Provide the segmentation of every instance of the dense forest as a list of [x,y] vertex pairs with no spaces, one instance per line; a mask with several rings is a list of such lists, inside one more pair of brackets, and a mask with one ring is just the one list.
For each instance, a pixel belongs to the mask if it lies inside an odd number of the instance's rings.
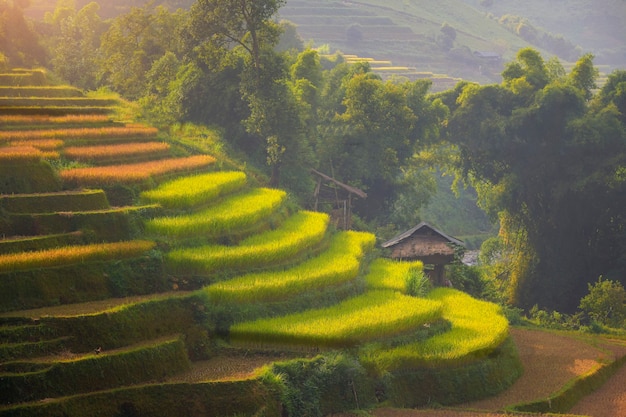
[[357,227],[374,231],[382,238],[417,224],[437,188],[437,174],[444,172],[476,190],[479,203],[500,232],[483,245],[481,273],[463,271],[457,283],[483,295],[506,300],[521,308],[539,307],[567,312],[575,311],[589,286],[600,278],[625,282],[626,277],[626,70],[614,70],[599,89],[593,54],[582,54],[567,72],[559,60],[525,47],[503,68],[501,83],[482,85],[464,80],[448,91],[432,92],[430,79],[411,80],[400,77],[384,80],[366,62],[348,63],[342,53],[325,53],[306,46],[291,22],[275,19],[285,1],[249,1],[197,0],[187,10],[145,5],[115,17],[102,17],[103,7],[94,1],[79,8],[72,0],[62,0],[40,21],[32,21],[23,14],[29,1],[0,1],[0,67],[44,66],[60,81],[88,90],[107,89],[137,103],[146,119],[163,128],[180,122],[209,125],[220,131],[227,149],[257,169],[271,185],[288,189],[303,207],[309,205],[315,183],[309,172],[314,168],[368,193],[368,199],[356,201]]

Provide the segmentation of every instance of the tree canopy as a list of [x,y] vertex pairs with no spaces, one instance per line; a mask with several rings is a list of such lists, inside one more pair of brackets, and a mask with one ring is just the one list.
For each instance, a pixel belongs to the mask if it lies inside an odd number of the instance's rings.
[[459,168],[467,179],[486,186],[480,186],[482,203],[486,209],[501,216],[501,233],[518,254],[512,273],[511,300],[520,306],[529,307],[535,304],[555,309],[572,310],[585,291],[587,283],[604,274],[616,273],[625,266],[618,261],[626,249],[624,235],[626,228],[626,179],[623,174],[626,158],[626,137],[622,114],[618,110],[621,83],[615,81],[616,74],[594,97],[595,75],[590,55],[583,56],[567,76],[551,78],[544,61],[536,51],[527,49],[519,52],[517,60],[508,65],[503,74],[503,85],[467,86],[458,99],[459,105],[450,117],[448,138],[460,148]]

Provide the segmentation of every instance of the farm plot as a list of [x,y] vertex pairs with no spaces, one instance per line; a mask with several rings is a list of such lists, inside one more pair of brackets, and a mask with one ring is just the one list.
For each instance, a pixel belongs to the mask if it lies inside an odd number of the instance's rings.
[[236,195],[226,199],[217,205],[192,214],[172,217],[161,217],[146,221],[146,231],[150,234],[162,235],[171,238],[190,238],[197,237],[212,238],[235,232],[250,227],[276,211],[284,201],[287,194],[281,190],[258,188],[244,194]]
[[320,255],[287,270],[248,274],[226,281],[216,283],[207,287],[203,291],[208,297],[210,303],[243,303],[276,301],[296,296],[306,291],[313,291],[326,287],[339,285],[356,278],[360,270],[363,254],[372,249],[375,243],[375,236],[368,233],[346,231],[337,233],[332,239],[329,248]]
[[134,164],[65,169],[60,171],[60,176],[63,181],[69,185],[76,186],[87,186],[110,185],[118,183],[129,184],[140,183],[150,179],[155,176],[159,176],[179,172],[188,172],[196,170],[205,169],[216,162],[214,157],[206,155],[197,155],[187,157],[166,159]]
[[22,130],[0,131],[0,143],[21,140],[61,139],[67,141],[81,139],[85,140],[90,139],[112,140],[117,139],[144,138],[155,138],[158,132],[156,128],[144,126],[133,126],[105,127],[91,127],[69,128],[44,129]]
[[443,304],[437,301],[407,296],[394,291],[377,290],[368,292],[363,295],[352,298],[332,307],[280,317],[236,324],[230,328],[230,339],[235,344],[270,346],[299,346],[311,348],[329,348],[350,347],[369,341],[393,336],[408,332],[439,319],[442,313]]
[[152,158],[158,158],[169,155],[170,145],[164,142],[146,142],[132,143],[126,143],[110,145],[72,147],[65,148],[62,152],[64,157],[73,160],[101,164],[121,159]]
[[173,250],[166,255],[166,264],[171,273],[187,275],[198,275],[205,276],[226,271],[241,271],[280,265],[288,262],[303,252],[320,243],[325,236],[329,220],[328,215],[320,213],[302,211],[289,218],[277,229],[249,237],[236,246],[212,245]]
[[174,209],[177,208],[184,209],[206,204],[208,202],[218,197],[240,189],[246,184],[247,178],[245,172],[235,171],[219,171],[193,176],[188,176],[165,183],[154,189],[146,191],[141,194],[141,198],[149,202],[160,204],[162,207]]
[[154,248],[155,243],[143,240],[137,240],[133,241],[96,244],[77,246],[70,246],[32,252],[23,252],[0,255],[0,273],[39,268],[54,267],[79,263],[91,262],[115,259],[125,259],[138,256]]
[[7,128],[12,128],[19,127],[21,131],[25,126],[30,127],[39,127],[55,126],[60,128],[69,125],[110,125],[114,123],[109,116],[100,114],[84,114],[56,116],[48,115],[4,115],[0,114],[0,130]]
[[377,258],[370,264],[368,273],[365,278],[368,289],[390,289],[405,293],[407,288],[407,278],[412,270],[422,271],[424,264],[420,261],[404,261],[400,262],[384,258]]
[[0,162],[7,165],[14,164],[31,163],[39,161],[42,159],[56,159],[60,157],[59,152],[45,152],[33,146],[10,146],[8,147],[0,147]]
[[449,331],[434,336],[422,342],[411,343],[388,349],[382,349],[378,346],[366,347],[361,354],[361,361],[368,367],[382,371],[392,371],[400,369],[412,369],[424,366],[436,366],[448,364],[461,364],[478,359],[488,354],[504,342],[508,336],[508,322],[496,304],[478,300],[460,291],[447,288],[437,288],[430,293],[428,298],[443,304],[442,318],[449,321],[452,327]]

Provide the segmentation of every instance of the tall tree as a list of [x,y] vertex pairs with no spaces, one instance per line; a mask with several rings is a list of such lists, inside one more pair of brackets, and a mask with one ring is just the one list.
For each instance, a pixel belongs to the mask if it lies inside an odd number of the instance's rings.
[[186,33],[188,46],[200,55],[211,54],[221,54],[232,49],[234,45],[239,46],[249,53],[258,81],[260,81],[262,62],[262,50],[266,47],[275,45],[278,41],[280,33],[279,26],[271,20],[286,0],[198,0],[191,8],[191,18]]
[[538,52],[526,50],[519,51],[518,60],[506,66],[503,85],[466,86],[458,101],[460,106],[453,112],[449,125],[449,139],[460,147],[459,167],[467,179],[474,181],[480,191],[483,205],[493,213],[499,213],[502,221],[501,232],[518,253],[511,277],[511,301],[523,307],[535,305],[570,311],[575,309],[588,283],[619,268],[618,261],[624,250],[626,178],[620,174],[626,161],[626,135],[615,104],[611,99],[602,101],[602,97],[611,97],[611,91],[605,90],[589,102],[594,72],[589,68],[590,56],[582,57],[569,75],[552,81]]
[[7,65],[13,67],[24,66],[45,65],[47,58],[45,50],[40,44],[40,40],[33,28],[33,26],[24,16],[24,9],[27,5],[28,1],[14,1],[12,2],[4,1],[0,3],[0,58],[4,57]]
[[109,87],[130,99],[137,99],[145,93],[147,87],[145,75],[160,58],[169,51],[175,54],[180,54],[180,47],[177,35],[173,36],[185,17],[185,12],[179,11],[172,13],[162,6],[154,8],[149,4],[142,8],[132,8],[130,12],[113,20],[110,28],[103,36],[100,50],[102,58],[100,74],[100,83]]
[[96,2],[91,2],[77,12],[74,6],[74,2],[65,0],[58,3],[53,13],[47,13],[44,20],[52,29],[52,35],[48,41],[49,48],[52,52],[51,64],[55,73],[68,83],[87,89],[94,89],[97,83],[98,61],[98,49],[100,45],[100,37],[105,30],[106,26],[102,21],[98,14],[100,7]]

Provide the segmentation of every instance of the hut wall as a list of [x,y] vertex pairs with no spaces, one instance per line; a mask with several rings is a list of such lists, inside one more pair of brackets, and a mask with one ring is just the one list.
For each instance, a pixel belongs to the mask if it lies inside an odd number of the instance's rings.
[[421,259],[425,263],[434,264],[450,262],[454,256],[454,250],[449,246],[444,238],[439,236],[412,236],[392,247],[391,257],[397,259]]

